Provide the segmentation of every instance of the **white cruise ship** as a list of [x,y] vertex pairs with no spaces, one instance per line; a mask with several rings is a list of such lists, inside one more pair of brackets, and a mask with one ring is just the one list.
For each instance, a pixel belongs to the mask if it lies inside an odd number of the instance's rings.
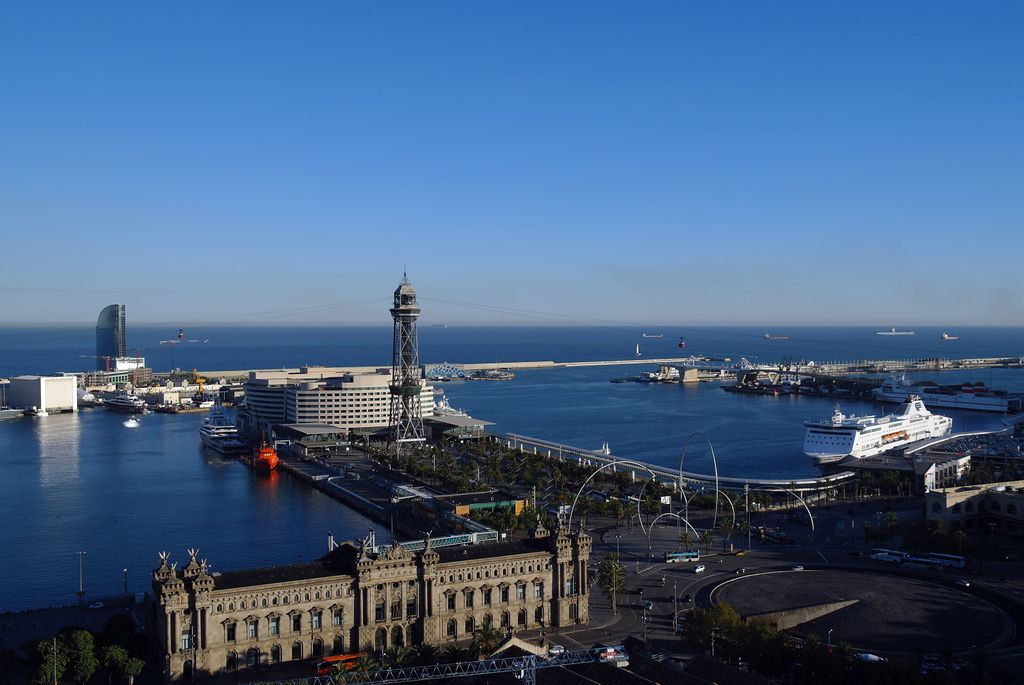
[[881,402],[903,403],[912,395],[918,395],[928,407],[1003,413],[1020,411],[1022,407],[1021,397],[988,388],[981,382],[951,386],[929,385],[911,385],[901,378],[892,378],[873,391],[874,397]]
[[917,395],[910,395],[901,414],[892,414],[878,418],[874,416],[845,416],[837,407],[831,419],[806,422],[804,453],[820,464],[837,462],[849,458],[865,458],[922,440],[943,437],[950,432],[952,425],[951,418],[930,413]]
[[201,440],[204,445],[223,454],[236,453],[246,450],[246,444],[240,439],[236,426],[232,424],[221,406],[217,405],[208,417],[204,419],[199,431]]
[[129,413],[144,413],[146,410],[146,402],[141,398],[133,394],[122,391],[117,393],[114,397],[105,401],[104,406],[111,410]]

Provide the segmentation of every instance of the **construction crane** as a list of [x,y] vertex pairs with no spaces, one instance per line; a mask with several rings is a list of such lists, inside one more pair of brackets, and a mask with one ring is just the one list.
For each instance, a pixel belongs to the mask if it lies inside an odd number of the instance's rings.
[[110,371],[110,361],[117,358],[113,356],[103,355],[79,355],[80,358],[99,359],[103,359],[105,364],[105,371],[108,372]]
[[160,341],[160,345],[166,345],[170,346],[171,354],[171,367],[170,372],[173,373],[175,369],[174,350],[177,345],[184,344],[204,344],[209,342],[209,339],[186,339],[184,335],[183,329],[179,328],[177,337],[172,339]]

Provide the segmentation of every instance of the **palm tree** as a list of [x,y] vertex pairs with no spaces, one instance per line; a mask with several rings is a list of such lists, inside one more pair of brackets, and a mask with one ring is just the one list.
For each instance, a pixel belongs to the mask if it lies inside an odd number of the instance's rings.
[[452,643],[445,648],[444,653],[445,658],[452,662],[456,662],[464,660],[465,656],[465,650],[460,646],[458,644]]
[[604,595],[610,598],[613,613],[617,614],[617,595],[625,591],[625,570],[618,553],[609,553],[598,567],[596,580]]
[[427,643],[422,643],[414,648],[418,659],[422,665],[428,665],[436,663],[438,655],[438,651],[436,647]]
[[688,528],[684,528],[679,536],[680,548],[684,550],[688,550],[691,546],[692,542],[692,537],[690,532]]
[[[364,654],[352,663],[351,672],[359,674],[366,674],[378,667],[378,665],[374,659],[368,654]],[[335,668],[336,672],[335,675],[345,675],[344,667],[340,666]]]
[[473,646],[481,657],[485,657],[491,654],[501,641],[501,633],[492,625],[484,624],[475,630],[473,636]]
[[388,666],[395,667],[399,667],[406,663],[412,655],[412,650],[403,646],[395,646],[388,649],[384,655],[384,660]]
[[967,534],[962,530],[957,530],[952,532],[950,536],[953,543],[956,544],[958,554],[963,554],[963,548],[968,538]]
[[705,530],[700,533],[700,541],[705,547],[705,553],[710,555],[711,546],[714,541],[714,535],[712,531],[708,530]]

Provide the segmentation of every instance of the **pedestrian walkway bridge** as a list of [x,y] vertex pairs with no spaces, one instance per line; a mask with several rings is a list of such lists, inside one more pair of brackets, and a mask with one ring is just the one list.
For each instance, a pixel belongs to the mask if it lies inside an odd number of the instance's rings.
[[[515,434],[507,434],[503,436],[495,436],[495,440],[502,442],[509,448],[559,459],[568,459],[586,466],[600,466],[611,464],[611,471],[630,473],[633,478],[646,478],[652,473],[657,481],[675,487],[679,486],[680,482],[699,485],[715,485],[716,476],[679,470],[619,457],[603,450],[590,450],[536,438]],[[855,477],[853,470],[814,478],[790,479],[764,479],[717,476],[718,488],[734,490],[746,487],[755,490],[770,491],[815,492],[832,489]],[[643,464],[646,469],[638,469],[633,463]]]

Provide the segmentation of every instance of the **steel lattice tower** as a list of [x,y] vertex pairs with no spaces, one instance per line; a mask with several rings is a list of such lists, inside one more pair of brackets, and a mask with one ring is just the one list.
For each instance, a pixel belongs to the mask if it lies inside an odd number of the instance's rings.
[[416,301],[416,293],[404,273],[403,280],[394,293],[394,306],[390,309],[394,322],[392,377],[390,389],[392,398],[390,420],[394,428],[395,441],[399,446],[403,443],[425,441],[422,417],[421,395],[423,387],[418,351],[417,321],[420,311]]

